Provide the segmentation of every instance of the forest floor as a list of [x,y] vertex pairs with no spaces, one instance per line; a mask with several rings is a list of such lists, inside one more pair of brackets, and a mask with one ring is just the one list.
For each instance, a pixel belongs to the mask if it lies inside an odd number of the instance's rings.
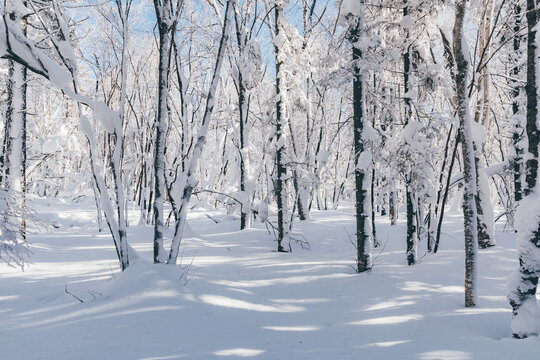
[[[354,272],[355,249],[348,238],[354,231],[353,209],[345,206],[336,211],[312,211],[312,220],[294,223],[295,233],[302,233],[310,243],[310,251],[293,242],[293,253],[275,253],[276,243],[263,224],[255,223],[255,229],[238,232],[239,220],[220,211],[199,208],[191,212],[182,249],[182,263],[180,267],[151,264],[153,228],[146,226],[130,226],[128,239],[141,257],[125,272],[120,274],[111,238],[107,231],[98,232],[94,207],[91,202],[73,203],[56,200],[35,199],[30,202],[42,222],[54,225],[28,236],[32,243],[32,263],[23,272],[0,264],[0,358],[8,360],[116,359],[205,359],[240,358],[293,360],[298,359],[501,359],[536,358],[540,352],[540,338],[513,340],[510,333],[511,311],[506,299],[506,279],[517,266],[514,232],[502,231],[503,224],[498,224],[496,235],[497,246],[479,254],[478,306],[470,310],[463,307],[464,251],[461,214],[453,211],[446,216],[439,254],[425,254],[426,243],[419,246],[420,262],[414,266],[406,266],[404,230],[403,219],[393,228],[384,217],[377,220],[377,235],[383,246],[373,250],[374,266],[371,272],[359,275]],[[138,210],[130,215],[132,224],[138,223]]]

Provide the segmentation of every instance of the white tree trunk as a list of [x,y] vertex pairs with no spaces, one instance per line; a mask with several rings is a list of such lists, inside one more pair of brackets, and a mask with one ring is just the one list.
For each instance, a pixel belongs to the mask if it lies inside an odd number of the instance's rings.
[[466,0],[456,0],[455,7],[455,21],[453,33],[453,48],[456,65],[455,83],[457,104],[457,112],[460,124],[460,129],[464,170],[464,190],[463,203],[465,246],[465,307],[472,307],[476,306],[476,276],[478,239],[477,224],[477,211],[475,197],[477,193],[475,158],[473,143],[472,126],[469,105],[468,89],[469,69],[467,46],[464,34],[464,22],[466,14]]

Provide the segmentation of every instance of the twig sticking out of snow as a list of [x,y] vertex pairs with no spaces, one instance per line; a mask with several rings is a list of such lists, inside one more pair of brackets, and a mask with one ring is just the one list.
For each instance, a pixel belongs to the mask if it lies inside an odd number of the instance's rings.
[[[303,235],[295,234],[291,234],[290,239],[292,241],[300,245],[301,248],[305,250],[311,250],[311,248],[308,239]],[[277,242],[277,226],[276,226],[268,220],[267,219],[264,223],[269,234],[270,235],[274,237]],[[288,251],[290,252],[293,250],[291,249]],[[272,232],[270,230],[271,228]]]
[[84,301],[80,298],[74,294],[69,291],[68,292],[67,282],[65,285],[65,293],[70,295],[76,299],[81,303],[84,303]]
[[215,223],[217,224],[221,222],[220,220],[209,214],[206,214],[204,215]]
[[[183,280],[181,279],[185,278],[184,286],[186,286],[191,279],[191,277],[187,277],[192,267],[196,253],[195,253],[192,258],[190,264],[186,266],[183,266],[179,265],[180,269],[182,269],[182,273],[179,279],[179,280]],[[182,251],[182,254],[180,259],[180,263],[182,263],[182,262],[184,251]]]

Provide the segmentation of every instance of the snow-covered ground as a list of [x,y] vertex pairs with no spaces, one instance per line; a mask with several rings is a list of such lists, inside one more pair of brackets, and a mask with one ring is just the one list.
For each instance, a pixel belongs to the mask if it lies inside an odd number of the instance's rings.
[[[348,238],[354,231],[353,208],[343,207],[339,211],[312,212],[312,220],[295,224],[295,229],[309,240],[311,251],[293,245],[293,254],[273,253],[276,246],[263,224],[257,223],[255,229],[239,232],[237,219],[215,210],[194,210],[190,215],[180,268],[152,264],[152,227],[134,226],[129,227],[129,240],[141,257],[124,274],[120,273],[108,231],[98,232],[92,202],[67,203],[56,200],[34,200],[32,204],[42,221],[56,225],[44,232],[31,235],[34,262],[22,272],[0,264],[0,359],[7,359],[207,359],[236,358],[271,359],[496,359],[537,358],[540,353],[540,338],[517,340],[510,338],[510,309],[506,299],[506,278],[516,267],[515,234],[497,229],[497,247],[481,251],[479,258],[479,305],[473,309],[463,308],[464,255],[461,214],[448,214],[439,253],[425,255],[416,266],[407,267],[405,256],[404,223],[391,227],[386,219],[378,218],[378,237],[384,246],[374,250],[374,268],[370,273],[358,275],[353,270],[355,250]],[[138,223],[138,211],[132,211],[132,224]],[[425,243],[420,243],[420,255],[425,254]]]

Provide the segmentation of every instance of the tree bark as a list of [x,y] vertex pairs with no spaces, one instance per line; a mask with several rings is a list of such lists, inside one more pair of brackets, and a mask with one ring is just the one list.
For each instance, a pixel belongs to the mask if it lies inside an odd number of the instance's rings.
[[170,70],[171,48],[172,39],[174,28],[171,23],[172,16],[171,12],[171,0],[164,0],[162,5],[159,0],[154,0],[155,10],[157,21],[157,25],[159,32],[159,57],[158,80],[158,103],[156,123],[155,148],[154,157],[154,201],[153,205],[154,217],[154,240],[153,253],[154,263],[162,263],[166,261],[166,252],[163,244],[164,232],[164,199],[166,190],[165,187],[165,160],[166,138],[168,123],[169,74]]
[[[527,51],[527,82],[526,86],[527,100],[526,129],[528,141],[528,158],[525,164],[526,168],[526,181],[522,199],[516,217],[527,219],[533,219],[537,223],[531,226],[530,222],[522,224],[523,228],[518,228],[519,267],[510,278],[508,285],[510,291],[508,298],[513,310],[513,315],[511,325],[513,336],[517,338],[523,338],[540,333],[540,327],[537,323],[538,309],[536,302],[536,297],[538,282],[538,275],[540,271],[540,224],[538,220],[540,213],[537,184],[539,132],[538,125],[538,84],[536,70],[538,56],[537,31],[538,14],[535,0],[527,0],[527,24],[528,28]],[[531,218],[531,212],[535,213]]]
[[251,224],[251,190],[248,185],[249,159],[249,153],[248,149],[249,139],[248,122],[249,96],[244,81],[244,69],[245,53],[248,35],[243,29],[244,25],[241,20],[236,7],[235,8],[235,14],[236,36],[238,52],[238,63],[237,68],[238,74],[237,85],[239,120],[239,149],[240,181],[240,190],[243,195],[243,200],[241,206],[240,230],[250,228]]
[[[524,149],[521,143],[524,135],[524,130],[521,121],[519,102],[521,87],[517,81],[513,85],[513,94],[512,112],[514,117],[513,121],[512,142],[514,157],[512,161],[512,165],[514,188],[514,200],[517,204],[523,197],[523,175],[524,165],[523,163]],[[519,58],[522,36],[517,33],[521,30],[522,13],[520,4],[517,4],[515,8],[514,38],[513,42],[514,58],[515,65],[512,70],[513,77],[517,79],[520,78],[520,73]]]
[[465,49],[464,28],[464,21],[466,14],[466,0],[456,0],[455,5],[455,20],[453,32],[453,48],[456,67],[455,83],[457,106],[457,113],[459,118],[464,170],[464,196],[463,203],[465,246],[465,307],[472,307],[476,306],[476,277],[478,237],[476,204],[475,197],[477,193],[475,158],[472,134],[472,127],[469,106],[469,98],[467,90],[469,74],[468,54]]
[[[407,226],[406,245],[407,249],[406,254],[408,265],[414,265],[416,261],[417,257],[418,231],[415,223],[416,213],[416,207],[414,201],[415,196],[414,195],[412,185],[412,173],[405,174],[406,180],[406,185],[405,189],[406,195],[406,214]],[[410,51],[411,44],[407,44],[407,49],[403,55],[403,78],[404,92],[406,95],[410,91],[409,77],[411,68]],[[407,95],[404,98],[405,106],[405,121],[404,126],[407,126],[412,116],[411,100]],[[406,5],[403,9],[403,17],[408,16],[409,10]],[[409,35],[408,30],[406,33],[406,40],[408,43]]]
[[[275,58],[276,83],[275,84],[277,101],[276,102],[276,165],[277,173],[275,181],[275,188],[277,200],[278,216],[278,252],[290,252],[290,246],[289,220],[288,211],[288,196],[285,185],[287,169],[283,161],[285,150],[285,142],[283,136],[285,122],[282,96],[283,98],[286,92],[282,89],[281,66],[283,59],[281,59],[281,51],[279,47],[274,44]],[[277,3],[274,10],[275,22],[275,37],[280,36],[280,19],[283,14],[283,8],[281,3]]]
[[455,142],[449,167],[448,174],[441,204],[440,214],[438,218],[437,229],[436,231],[435,242],[433,250],[434,253],[437,253],[439,246],[443,220],[445,212],[445,208],[450,188],[451,177],[453,169],[457,155],[458,146],[460,141],[460,136],[459,132],[455,139]]
[[355,17],[353,26],[349,29],[349,41],[352,45],[353,71],[353,109],[354,143],[355,184],[356,234],[357,260],[357,271],[358,273],[370,270],[372,266],[371,252],[372,242],[372,235],[370,227],[370,180],[369,171],[361,162],[363,153],[366,151],[363,136],[365,117],[365,111],[364,79],[360,65],[362,58],[362,52],[356,45],[361,39],[361,17]]

